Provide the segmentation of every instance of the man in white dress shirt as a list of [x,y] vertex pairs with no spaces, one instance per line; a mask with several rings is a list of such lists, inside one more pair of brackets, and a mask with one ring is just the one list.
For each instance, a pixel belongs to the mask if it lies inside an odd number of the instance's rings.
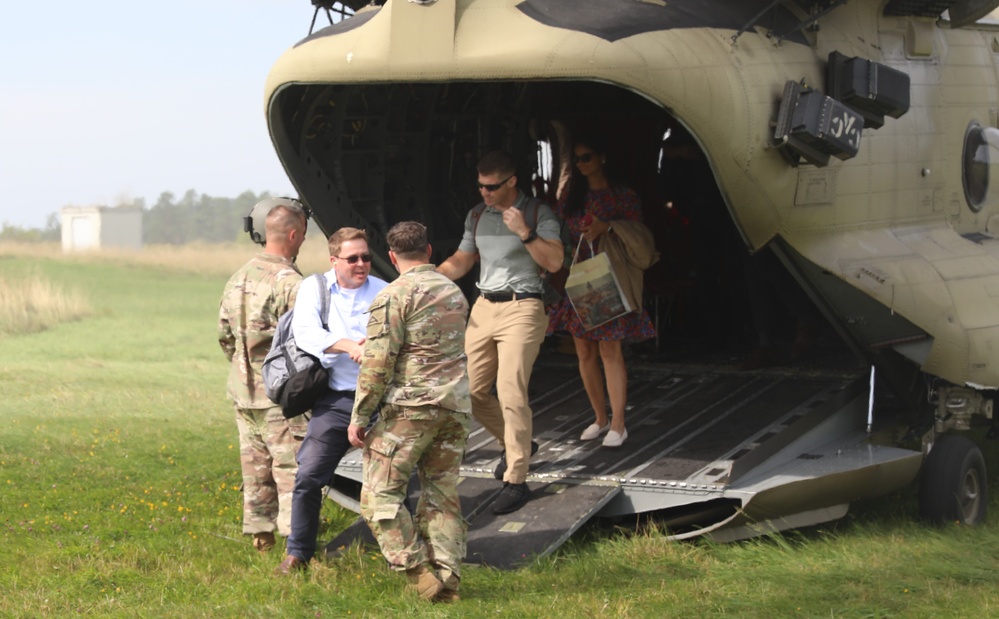
[[301,285],[295,304],[292,328],[297,345],[303,350],[317,357],[330,372],[329,391],[316,402],[297,458],[299,463],[292,500],[291,534],[287,540],[287,555],[276,571],[285,574],[306,568],[316,550],[323,487],[330,483],[337,465],[350,446],[347,433],[353,407],[360,361],[365,341],[369,306],[376,295],[388,283],[370,275],[371,261],[365,230],[344,227],[329,238],[331,269],[326,275],[331,294],[327,330],[323,328],[320,314],[322,296],[316,278],[310,278]]

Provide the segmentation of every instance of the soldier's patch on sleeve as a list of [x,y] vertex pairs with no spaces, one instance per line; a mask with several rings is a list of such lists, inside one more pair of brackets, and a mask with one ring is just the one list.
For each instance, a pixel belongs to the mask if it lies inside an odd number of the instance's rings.
[[379,297],[375,299],[374,303],[369,307],[369,317],[367,333],[368,339],[378,338],[387,335],[389,331],[388,304],[387,299]]

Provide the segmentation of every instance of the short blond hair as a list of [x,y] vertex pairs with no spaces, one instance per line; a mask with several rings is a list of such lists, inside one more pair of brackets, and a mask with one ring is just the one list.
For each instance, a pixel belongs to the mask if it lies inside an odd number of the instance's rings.
[[351,227],[343,227],[336,231],[329,237],[328,244],[330,255],[332,257],[338,257],[343,243],[347,241],[361,239],[367,242],[368,238],[365,230]]
[[303,234],[307,227],[307,220],[306,215],[303,209],[294,205],[279,204],[271,208],[265,220],[265,232],[268,236],[272,234],[282,237],[286,237],[291,230],[296,230]]

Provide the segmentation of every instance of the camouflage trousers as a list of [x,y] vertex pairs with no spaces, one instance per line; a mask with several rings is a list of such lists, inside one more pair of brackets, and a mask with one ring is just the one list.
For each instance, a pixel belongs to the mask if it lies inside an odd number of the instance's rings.
[[[360,504],[361,514],[371,529],[392,569],[402,571],[428,562],[436,569],[447,588],[457,590],[461,563],[466,551],[467,525],[462,516],[457,486],[460,464],[465,452],[470,422],[469,415],[432,407],[412,409],[383,405],[379,422],[368,432],[363,455],[363,481]],[[403,505],[414,467],[418,473],[422,491],[413,516]],[[408,416],[406,411],[413,411],[418,420]]]
[[248,409],[235,407],[237,425],[239,432],[240,456],[243,484],[243,534],[250,534],[276,531],[286,538],[290,533],[292,493],[297,469],[296,455],[307,428],[307,415],[302,415],[289,420],[284,418],[280,406],[263,409]]

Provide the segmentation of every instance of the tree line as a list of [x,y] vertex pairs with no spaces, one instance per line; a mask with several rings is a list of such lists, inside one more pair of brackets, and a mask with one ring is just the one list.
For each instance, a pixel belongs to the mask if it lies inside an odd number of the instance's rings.
[[[215,197],[198,193],[192,189],[185,192],[179,199],[171,192],[162,192],[154,205],[147,207],[144,199],[140,198],[117,205],[124,207],[140,207],[143,211],[143,244],[182,245],[192,242],[225,243],[235,241],[243,236],[243,219],[258,201],[271,196],[266,191],[256,195],[253,191],[246,191],[234,198]],[[61,224],[59,214],[49,214],[44,228],[24,228],[4,223],[0,227],[0,241],[44,242],[61,240]]]
[[244,192],[235,198],[221,198],[198,193],[189,189],[180,199],[176,199],[173,193],[164,191],[153,206],[145,210],[143,217],[143,240],[145,244],[163,244],[180,245],[196,241],[212,243],[223,243],[236,241],[243,233],[243,219],[258,201],[271,195],[265,192],[258,195],[251,191]]

